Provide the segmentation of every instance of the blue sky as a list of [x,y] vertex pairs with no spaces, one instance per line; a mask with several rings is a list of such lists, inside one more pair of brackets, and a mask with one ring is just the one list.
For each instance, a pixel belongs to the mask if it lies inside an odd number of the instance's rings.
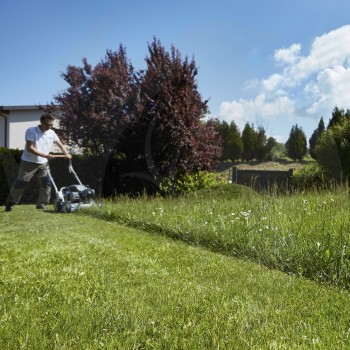
[[346,109],[350,107],[350,2],[346,0],[218,0],[214,1],[204,0],[121,0],[1,0],[2,19],[0,29],[1,48],[0,55],[0,106],[45,104],[52,101],[54,95],[65,89],[66,85],[60,75],[69,64],[81,66],[84,56],[93,65],[103,59],[107,49],[116,50],[120,43],[126,47],[128,57],[136,70],[145,68],[144,58],[147,54],[147,45],[155,35],[168,50],[172,44],[185,56],[194,58],[199,69],[198,80],[199,90],[204,99],[209,99],[209,107],[213,116],[228,122],[234,120],[242,130],[247,121],[264,127],[268,134],[283,143],[287,140],[291,127],[296,124],[302,127],[309,139],[321,116],[327,122],[335,106]]

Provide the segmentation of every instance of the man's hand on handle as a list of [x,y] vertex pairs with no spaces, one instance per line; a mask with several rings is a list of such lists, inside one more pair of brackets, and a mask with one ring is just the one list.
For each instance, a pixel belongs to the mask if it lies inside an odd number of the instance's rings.
[[48,154],[46,158],[50,160],[50,159],[61,158],[72,159],[72,155],[68,153],[64,154],[55,154],[57,155],[52,154]]

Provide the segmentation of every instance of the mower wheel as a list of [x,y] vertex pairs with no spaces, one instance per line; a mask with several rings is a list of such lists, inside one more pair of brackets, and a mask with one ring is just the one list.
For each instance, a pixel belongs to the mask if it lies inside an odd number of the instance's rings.
[[63,204],[61,199],[58,199],[54,201],[54,208],[55,212],[62,212],[63,210]]
[[66,201],[64,204],[64,212],[67,213],[71,213],[72,209],[71,203],[70,201]]

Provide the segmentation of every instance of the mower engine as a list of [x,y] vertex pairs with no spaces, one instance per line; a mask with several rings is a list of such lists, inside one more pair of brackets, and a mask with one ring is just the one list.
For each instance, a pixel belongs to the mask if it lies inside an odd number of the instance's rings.
[[51,174],[50,169],[48,169],[48,174],[50,178],[52,184],[55,190],[56,198],[54,201],[54,208],[56,212],[62,212],[69,213],[77,210],[95,205],[95,190],[90,188],[89,186],[83,185],[73,168],[71,159],[68,168],[71,174],[75,177],[78,182],[79,183],[58,189],[55,183]]
[[68,187],[64,187],[60,189],[58,197],[60,197],[54,201],[55,211],[60,212],[73,212],[82,208],[89,207],[94,204],[95,191],[89,187],[82,185],[72,185]]

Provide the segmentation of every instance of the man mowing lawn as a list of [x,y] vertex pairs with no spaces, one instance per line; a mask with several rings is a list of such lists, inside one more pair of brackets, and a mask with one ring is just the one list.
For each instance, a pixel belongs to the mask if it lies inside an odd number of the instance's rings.
[[5,211],[11,211],[15,203],[17,205],[24,191],[33,177],[35,177],[39,180],[40,187],[38,199],[36,206],[37,209],[45,209],[49,202],[51,191],[51,184],[48,175],[48,159],[53,159],[53,156],[49,154],[53,143],[57,144],[68,160],[72,158],[65,146],[60,140],[55,131],[51,129],[53,127],[54,117],[48,113],[44,113],[40,119],[40,125],[28,128],[25,134],[25,145],[21,160],[18,176],[11,188],[6,201]]

